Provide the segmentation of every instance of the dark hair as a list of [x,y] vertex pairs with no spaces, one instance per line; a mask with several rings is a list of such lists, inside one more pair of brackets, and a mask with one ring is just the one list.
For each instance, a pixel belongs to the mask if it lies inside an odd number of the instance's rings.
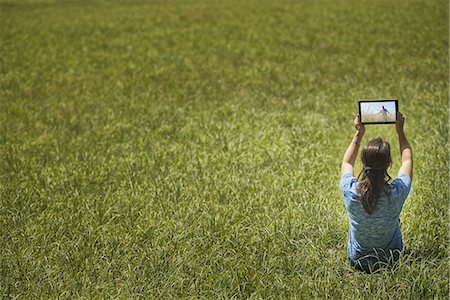
[[387,169],[391,166],[392,162],[390,152],[390,146],[388,142],[379,137],[375,137],[365,145],[361,153],[361,158],[363,169],[357,178],[360,180],[356,188],[360,196],[361,203],[365,211],[369,214],[374,212],[380,195],[380,191],[382,190],[387,194],[386,184],[391,178],[387,171]]

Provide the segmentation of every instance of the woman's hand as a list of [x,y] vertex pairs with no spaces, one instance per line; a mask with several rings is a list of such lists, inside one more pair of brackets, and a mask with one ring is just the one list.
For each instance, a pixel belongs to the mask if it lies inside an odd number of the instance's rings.
[[405,119],[404,115],[399,111],[397,113],[397,117],[396,126],[397,132],[403,132],[403,130]]
[[360,116],[361,115],[357,114],[354,120],[354,126],[356,130],[358,135],[361,137],[363,136],[365,132],[365,128],[364,124],[362,124],[360,120]]

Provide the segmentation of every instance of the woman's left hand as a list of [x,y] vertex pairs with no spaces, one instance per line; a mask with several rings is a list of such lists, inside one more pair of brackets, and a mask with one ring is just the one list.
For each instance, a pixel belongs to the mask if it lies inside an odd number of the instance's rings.
[[354,125],[356,130],[361,136],[364,135],[365,131],[365,127],[364,124],[361,123],[359,114],[357,115],[356,116],[354,120]]

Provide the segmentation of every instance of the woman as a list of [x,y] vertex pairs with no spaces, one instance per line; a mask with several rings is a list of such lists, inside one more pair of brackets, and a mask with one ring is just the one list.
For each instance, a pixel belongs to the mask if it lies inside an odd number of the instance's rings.
[[378,114],[382,116],[382,120],[383,122],[387,122],[387,117],[389,113],[389,112],[383,105],[382,108]]
[[375,137],[366,144],[361,153],[361,159],[363,168],[357,179],[353,175],[353,170],[358,151],[365,129],[358,115],[354,121],[356,132],[353,139],[345,153],[342,163],[340,186],[348,214],[349,224],[348,256],[351,264],[357,268],[370,272],[377,269],[383,265],[391,264],[397,260],[404,248],[400,226],[399,215],[410,190],[413,173],[413,166],[412,151],[403,129],[405,117],[398,111],[396,127],[399,139],[401,158],[402,162],[399,172],[398,177],[389,184],[390,177],[387,171],[391,164],[390,146],[388,142],[379,137]]

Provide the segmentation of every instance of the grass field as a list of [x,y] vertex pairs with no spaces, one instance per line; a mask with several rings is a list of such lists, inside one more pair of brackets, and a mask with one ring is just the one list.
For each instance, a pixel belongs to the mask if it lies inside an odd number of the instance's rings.
[[386,121],[392,122],[396,122],[396,114],[394,113],[389,113],[385,115],[383,115],[379,113],[375,114],[371,113],[367,113],[367,114],[362,113],[361,121],[364,122],[388,122]]
[[[448,299],[449,295],[449,209],[448,1],[405,0],[389,1],[348,0],[212,1],[73,1],[61,2],[0,0],[0,297],[17,299],[80,298],[225,298]],[[370,275],[353,270],[346,261],[347,216],[338,185],[341,158],[353,134],[352,124],[359,99],[398,98],[401,111],[407,116],[405,130],[414,150],[415,168],[413,188],[401,215],[403,238],[411,253],[400,260],[398,267]],[[399,166],[398,143],[393,125],[367,125],[364,142],[378,134],[390,140],[394,164],[389,174],[396,176]]]

